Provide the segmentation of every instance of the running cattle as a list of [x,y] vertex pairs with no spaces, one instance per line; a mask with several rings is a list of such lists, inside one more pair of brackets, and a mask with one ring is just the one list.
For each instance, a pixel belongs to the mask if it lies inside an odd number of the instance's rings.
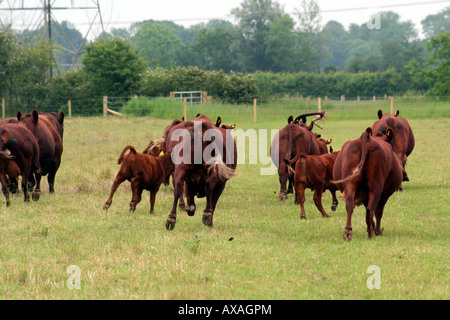
[[315,192],[313,198],[316,206],[321,213],[323,217],[330,217],[325,211],[322,205],[322,195],[327,189],[331,192],[333,199],[331,208],[334,212],[337,208],[338,202],[336,196],[337,186],[330,181],[333,180],[333,167],[337,156],[339,152],[333,152],[329,154],[315,155],[305,155],[301,153],[297,154],[291,161],[284,160],[287,164],[289,169],[291,169],[291,165],[295,163],[294,183],[296,198],[296,203],[299,203],[301,207],[300,218],[302,219],[306,219],[306,215],[304,207],[305,197],[305,189],[308,188]]
[[186,210],[189,216],[194,215],[196,209],[194,197],[206,197],[206,207],[204,211],[202,220],[205,225],[213,226],[213,215],[219,198],[224,190],[227,181],[234,176],[237,164],[236,144],[229,130],[216,126],[205,116],[201,116],[192,121],[184,122],[172,127],[165,141],[166,151],[171,151],[176,166],[173,174],[174,186],[174,199],[173,206],[165,225],[168,230],[174,229],[176,222],[176,212],[178,200],[182,197],[183,189],[185,189],[187,203]]
[[[288,124],[275,135],[271,145],[271,158],[278,170],[280,186],[279,200],[284,202],[286,200],[288,191],[286,189],[287,182],[289,178],[288,166],[284,160],[290,160],[300,153],[307,155],[318,155],[322,152],[327,153],[326,146],[325,149],[321,148],[319,142],[316,137],[311,131],[316,121],[322,119],[325,115],[324,111],[320,113],[313,113],[301,115],[294,120],[292,116],[288,119]],[[305,126],[306,116],[317,115],[315,119],[311,122],[310,126]]]
[[374,123],[372,127],[372,132],[376,135],[378,131],[385,134],[389,128],[393,131],[395,137],[391,140],[391,144],[395,153],[397,154],[400,159],[402,163],[403,171],[403,181],[409,181],[408,175],[405,170],[405,166],[407,161],[407,157],[411,154],[414,148],[415,144],[415,138],[412,130],[407,120],[403,118],[398,118],[399,114],[398,109],[394,116],[389,114],[383,114],[382,110],[378,110],[378,116],[379,120]]
[[[168,175],[170,175],[174,168],[170,154],[158,157],[142,153],[138,153],[133,146],[128,146],[123,149],[118,161],[121,166],[112,185],[110,195],[103,208],[106,210],[111,206],[113,196],[120,184],[126,180],[131,181],[132,197],[130,204],[130,211],[135,211],[136,206],[141,200],[141,196],[144,189],[150,191],[150,213],[154,213],[154,206],[156,195],[159,190],[160,186],[164,181]],[[131,151],[125,155],[128,150]]]
[[[337,156],[333,170],[334,182],[342,193],[346,203],[347,218],[347,222],[343,236],[345,240],[351,240],[353,234],[352,230],[351,217],[355,206],[363,204],[366,208],[366,220],[368,237],[372,239],[374,230],[376,235],[381,235],[382,231],[381,226],[381,220],[385,205],[389,198],[399,187],[402,181],[402,166],[397,156],[393,151],[392,147],[389,143],[395,138],[395,133],[390,129],[386,130],[386,135],[376,136],[372,136],[372,128],[367,128],[360,138],[355,140],[346,142]],[[376,217],[376,226],[373,220],[374,216]]]
[[[39,161],[39,147],[36,139],[32,133],[26,128],[19,124],[10,123],[0,128],[0,149],[4,152],[8,150],[14,158],[9,158],[10,160],[14,160],[18,167],[22,178],[21,184],[24,195],[24,201],[28,202],[30,198],[28,191],[32,189],[30,185],[29,178],[34,173],[38,175],[41,169]],[[11,178],[17,177],[17,168],[11,171],[0,168],[0,178],[2,186],[2,191],[5,196],[7,206],[10,206],[9,194],[9,190],[6,184],[6,174],[13,173]],[[38,200],[40,197],[33,192],[33,200]]]

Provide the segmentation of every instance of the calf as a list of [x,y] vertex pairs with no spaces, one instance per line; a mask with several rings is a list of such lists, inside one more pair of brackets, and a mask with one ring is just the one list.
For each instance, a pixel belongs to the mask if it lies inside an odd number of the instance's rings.
[[295,163],[294,182],[296,194],[296,203],[299,203],[301,207],[300,218],[302,219],[306,219],[306,214],[304,209],[305,195],[305,189],[308,188],[315,192],[313,198],[316,206],[321,213],[323,217],[330,217],[325,211],[322,205],[322,195],[325,190],[329,190],[332,194],[333,200],[331,208],[334,212],[336,210],[338,203],[336,196],[337,186],[331,182],[333,178],[332,174],[334,163],[339,152],[333,152],[329,154],[315,155],[305,155],[301,153],[297,154],[291,161],[285,160],[290,170],[291,165]]
[[[142,190],[150,190],[150,213],[154,213],[154,205],[157,192],[167,176],[171,174],[174,169],[174,165],[171,159],[170,153],[163,156],[156,157],[142,153],[137,153],[136,149],[132,146],[126,146],[123,150],[118,160],[118,164],[122,164],[111,188],[110,195],[103,208],[105,211],[109,208],[112,202],[113,195],[121,183],[126,180],[131,181],[132,194],[132,198],[130,202],[130,211],[135,211],[136,206],[141,200]],[[125,155],[128,150],[131,151]]]
[[[391,195],[398,189],[402,182],[402,166],[390,143],[393,138],[394,132],[389,127],[386,131],[386,135],[376,136],[372,136],[372,128],[367,128],[360,138],[355,140],[346,142],[337,156],[333,170],[334,182],[343,194],[346,204],[347,218],[347,222],[343,236],[345,240],[352,240],[352,232],[351,217],[355,206],[363,204],[366,208],[366,220],[368,237],[372,239],[374,230],[376,235],[381,235],[381,220],[383,213],[384,207]],[[376,218],[376,227],[373,219],[374,215]]]

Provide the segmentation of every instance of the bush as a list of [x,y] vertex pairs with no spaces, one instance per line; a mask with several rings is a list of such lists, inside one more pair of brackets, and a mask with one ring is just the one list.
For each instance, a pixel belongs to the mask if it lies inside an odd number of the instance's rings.
[[131,99],[125,104],[121,110],[122,113],[129,116],[150,116],[156,118],[165,118],[178,117],[182,115],[183,105],[181,101],[168,98],[154,98],[140,97]]

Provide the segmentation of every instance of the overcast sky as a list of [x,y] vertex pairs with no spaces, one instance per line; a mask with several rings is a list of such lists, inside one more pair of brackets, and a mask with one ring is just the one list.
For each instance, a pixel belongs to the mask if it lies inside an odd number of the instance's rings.
[[[230,10],[239,6],[243,0],[100,0],[100,6],[104,26],[107,31],[113,28],[128,27],[131,23],[146,20],[170,20],[186,27],[213,19],[223,19],[231,21]],[[323,26],[328,20],[336,20],[347,28],[351,23],[362,24],[368,22],[371,16],[380,11],[393,11],[399,14],[402,21],[410,20],[415,24],[416,28],[420,33],[420,21],[428,15],[437,13],[450,5],[450,1],[418,0],[318,0],[321,11],[322,22]],[[99,20],[96,9],[76,10],[54,10],[53,14],[57,21],[67,20],[73,23],[83,34],[87,33],[91,21],[95,20],[96,24],[92,28],[90,38],[100,33]],[[2,22],[12,19],[15,25],[24,25],[31,28],[39,23],[43,18],[42,11],[16,11],[12,13],[8,11],[0,11]],[[42,6],[43,0],[0,0],[0,8]],[[95,6],[96,1],[90,0],[52,0],[53,7],[90,6]],[[293,14],[296,9],[301,9],[301,0],[278,0],[287,13]]]

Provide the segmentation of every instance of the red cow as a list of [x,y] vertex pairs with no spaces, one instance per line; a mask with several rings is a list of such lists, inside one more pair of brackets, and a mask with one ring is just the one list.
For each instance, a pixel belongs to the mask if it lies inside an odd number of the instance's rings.
[[[174,186],[174,203],[165,225],[167,230],[171,230],[175,227],[176,219],[176,209],[178,200],[182,195],[183,189],[185,189],[187,201],[186,211],[190,216],[194,215],[196,209],[194,199],[195,196],[200,197],[206,197],[207,201],[202,220],[205,225],[209,226],[213,226],[213,216],[217,202],[225,187],[227,181],[234,176],[237,163],[236,143],[228,130],[219,128],[207,121],[199,121],[197,117],[195,124],[192,120],[190,127],[187,122],[173,127],[171,133],[167,136],[166,145],[168,145],[168,150],[172,152],[172,156],[175,162],[175,169],[173,174]],[[195,139],[200,139],[199,145],[201,150],[196,150],[195,146],[196,144]],[[207,139],[204,134],[214,134],[214,138]],[[205,155],[210,152],[211,158],[206,160]],[[181,132],[183,135],[174,136]],[[174,131],[177,129],[185,129],[180,131]],[[178,140],[182,137],[182,141]]]
[[[402,166],[390,143],[395,134],[389,127],[386,131],[386,136],[372,136],[372,128],[367,128],[360,138],[355,140],[346,142],[336,159],[333,171],[334,182],[342,193],[346,203],[347,218],[347,222],[343,236],[345,240],[351,240],[353,234],[352,230],[351,217],[355,206],[363,204],[366,208],[366,220],[368,237],[372,239],[374,230],[376,235],[381,235],[382,231],[381,226],[381,219],[383,215],[384,207],[389,198],[399,187],[402,181]],[[374,216],[376,217],[376,227],[373,220]]]
[[375,122],[372,126],[372,130],[375,135],[379,131],[386,134],[388,128],[392,129],[394,134],[394,138],[390,141],[395,153],[399,156],[402,163],[403,171],[403,181],[409,181],[408,175],[405,170],[405,166],[407,161],[407,157],[411,154],[414,148],[415,144],[415,138],[412,130],[407,120],[403,118],[398,118],[399,114],[398,109],[394,116],[389,114],[383,114],[382,110],[378,110],[378,116],[379,120]]
[[[113,196],[120,184],[126,180],[131,181],[132,197],[130,204],[130,211],[135,211],[136,206],[141,200],[141,196],[144,189],[150,191],[150,213],[154,213],[154,206],[156,195],[159,190],[160,186],[166,178],[173,171],[174,167],[170,154],[158,157],[142,153],[138,153],[133,146],[128,146],[123,149],[118,161],[121,166],[112,185],[110,195],[103,208],[106,210],[111,206]],[[125,155],[128,150],[131,151]]]
[[316,206],[321,213],[323,217],[330,217],[325,211],[322,205],[322,195],[325,190],[329,190],[332,194],[333,200],[331,208],[334,212],[336,210],[338,203],[336,196],[337,186],[330,181],[333,180],[333,169],[334,163],[339,152],[333,152],[329,154],[315,155],[305,155],[301,153],[297,154],[291,161],[285,160],[291,170],[291,165],[295,163],[294,183],[296,194],[296,203],[299,203],[301,207],[300,216],[301,219],[306,219],[306,215],[304,207],[305,197],[305,189],[308,188],[315,192],[313,198]]
[[39,153],[40,157],[39,161],[41,166],[41,172],[35,174],[36,180],[35,182],[33,176],[29,178],[32,185],[36,184],[35,192],[33,196],[39,197],[41,176],[49,175],[48,176],[49,193],[54,193],[54,185],[56,173],[60,166],[63,149],[63,146],[60,133],[56,125],[50,120],[48,120],[48,116],[40,116],[36,110],[33,110],[31,114],[29,113],[22,117],[20,110],[17,115],[20,124],[26,128],[35,136],[39,146]]
[[[311,131],[316,120],[322,119],[326,114],[322,112],[320,113],[313,113],[300,115],[294,121],[292,115],[288,120],[289,124],[279,131],[274,138],[271,145],[271,157],[278,170],[280,186],[279,200],[284,202],[287,197],[286,185],[289,178],[288,167],[284,159],[289,160],[295,157],[298,153],[302,153],[306,155],[319,155],[321,151],[320,145],[315,136]],[[309,127],[304,124],[307,116],[311,116],[316,115],[318,116],[312,121]],[[300,118],[304,122],[299,122]],[[275,152],[278,147],[278,153]]]
[[[0,135],[1,139],[0,146],[1,151],[9,150],[19,168],[22,179],[21,185],[24,196],[24,201],[28,202],[30,200],[30,196],[27,190],[32,189],[30,186],[29,178],[34,173],[38,174],[41,169],[39,161],[39,147],[36,139],[32,133],[20,124],[11,123],[0,127]],[[0,178],[2,186],[2,190],[5,196],[7,206],[10,206],[9,195],[9,190],[6,184],[6,175],[8,172],[0,169]],[[37,200],[40,198],[33,193],[33,199]]]

